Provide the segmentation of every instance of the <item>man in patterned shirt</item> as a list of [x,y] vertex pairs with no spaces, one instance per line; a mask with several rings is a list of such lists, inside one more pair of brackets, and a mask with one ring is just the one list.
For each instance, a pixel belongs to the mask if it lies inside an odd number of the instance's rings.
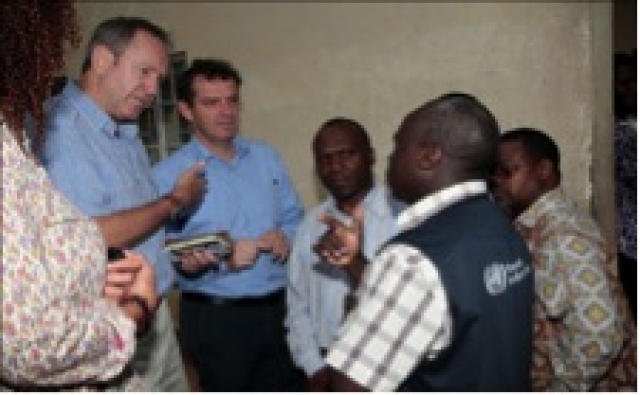
[[566,198],[561,189],[560,156],[557,145],[549,136],[536,129],[522,128],[506,132],[501,138],[500,161],[494,176],[496,198],[509,214],[528,241],[533,256],[535,271],[534,335],[533,390],[541,391],[635,390],[635,343],[631,319],[624,303],[613,260],[607,259],[604,241],[594,220]]
[[488,194],[485,180],[491,176],[498,150],[499,128],[493,116],[475,97],[453,92],[428,102],[405,117],[395,137],[395,148],[390,158],[388,180],[394,196],[409,205],[398,217],[399,234],[388,242],[368,266],[360,249],[362,241],[362,221],[357,217],[354,225],[347,226],[330,217],[323,218],[331,231],[318,249],[324,259],[345,269],[359,284],[356,307],[347,318],[338,338],[332,345],[326,360],[334,369],[333,386],[342,391],[366,388],[375,391],[525,391],[529,389],[532,337],[533,276],[527,246],[499,207]]

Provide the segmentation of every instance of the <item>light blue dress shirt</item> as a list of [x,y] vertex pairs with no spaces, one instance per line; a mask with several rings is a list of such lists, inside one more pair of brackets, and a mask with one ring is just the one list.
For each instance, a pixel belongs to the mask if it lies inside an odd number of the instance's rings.
[[[346,215],[337,209],[334,199],[330,197],[326,201],[312,209],[305,217],[297,233],[289,264],[287,292],[287,312],[286,325],[288,329],[287,339],[294,361],[309,377],[325,365],[320,353],[321,348],[327,349],[337,337],[338,331],[344,316],[345,296],[350,292],[349,279],[345,271],[322,260],[312,249],[320,237],[327,229],[326,225],[318,220],[320,214],[327,213],[343,221],[349,221]],[[381,245],[398,232],[393,208],[397,201],[393,200],[383,186],[378,185],[371,190],[363,201],[364,215],[364,236],[363,253],[371,261]]]
[[[204,172],[209,188],[198,208],[190,213],[187,221],[178,228],[167,228],[171,236],[184,237],[219,231],[227,231],[233,240],[242,238],[257,239],[267,231],[278,228],[285,232],[291,244],[303,214],[303,208],[283,162],[275,150],[266,143],[237,136],[234,140],[236,155],[231,161],[226,162],[216,157],[194,138],[168,158],[157,164],[154,169],[154,177],[162,193],[167,192],[175,182],[179,174],[202,159],[206,161]],[[229,270],[225,262],[216,270],[210,270],[196,278],[182,276],[178,271],[177,278],[178,285],[183,291],[234,298],[265,295],[286,287],[286,264],[275,261],[270,253],[260,253],[256,263],[247,269],[236,271]]]
[[[53,98],[47,103],[50,113],[41,159],[54,185],[78,208],[87,215],[94,217],[140,206],[157,199],[159,195],[153,179],[147,153],[137,133],[136,123],[117,124],[90,98],[80,90],[74,82],[69,82],[60,95]],[[155,267],[158,292],[164,294],[173,285],[175,274],[168,253],[164,250],[165,230],[161,229],[134,247]]]

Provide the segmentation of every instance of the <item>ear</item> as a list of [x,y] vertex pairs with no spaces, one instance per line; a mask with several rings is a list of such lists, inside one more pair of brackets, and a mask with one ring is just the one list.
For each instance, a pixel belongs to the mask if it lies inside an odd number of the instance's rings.
[[370,148],[369,153],[369,160],[372,166],[375,165],[376,161],[376,154],[374,149],[372,148]]
[[107,46],[103,45],[97,45],[93,50],[91,56],[91,65],[93,69],[95,69],[98,74],[101,74],[105,72],[105,70],[113,64],[115,60],[115,56],[111,50]]
[[443,154],[441,146],[435,143],[427,141],[423,141],[418,143],[418,165],[420,169],[425,170],[431,170],[439,166],[443,158]]
[[178,101],[178,110],[180,114],[183,117],[189,122],[193,122],[193,114],[191,109],[188,104],[182,101]]
[[538,162],[537,167],[537,172],[541,179],[546,180],[551,180],[555,178],[554,166],[551,160],[547,159],[543,159]]

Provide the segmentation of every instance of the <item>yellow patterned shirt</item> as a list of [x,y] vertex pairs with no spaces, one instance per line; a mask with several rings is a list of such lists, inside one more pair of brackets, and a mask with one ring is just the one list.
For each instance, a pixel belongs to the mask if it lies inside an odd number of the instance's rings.
[[124,377],[125,367],[133,355],[135,346],[134,323],[123,314],[119,307],[101,296],[105,278],[105,246],[97,225],[77,210],[57,192],[47,178],[45,171],[23,152],[5,123],[0,118],[0,139],[2,143],[2,226],[1,303],[2,309],[0,389],[96,389],[140,390],[143,383],[136,377]]
[[595,222],[584,212],[566,198],[560,189],[555,189],[542,196],[527,210],[517,218],[516,224],[527,240],[533,256],[535,269],[535,331],[533,372],[533,391],[586,391],[592,389],[597,382],[601,380],[622,350],[625,323],[616,287],[617,278],[611,276],[603,238]]

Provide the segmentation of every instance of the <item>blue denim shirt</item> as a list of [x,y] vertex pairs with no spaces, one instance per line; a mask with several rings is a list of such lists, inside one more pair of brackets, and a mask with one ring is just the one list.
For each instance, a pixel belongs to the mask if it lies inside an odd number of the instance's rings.
[[[194,139],[163,161],[154,168],[155,179],[162,193],[168,192],[180,173],[200,160],[207,160],[204,171],[208,184],[208,190],[200,206],[190,214],[187,221],[178,229],[169,229],[170,235],[183,237],[218,231],[228,231],[232,239],[247,238],[256,239],[266,232],[275,228],[282,229],[292,244],[296,229],[303,216],[303,209],[283,162],[274,149],[264,142],[235,137],[236,156],[228,162],[219,159]],[[260,253],[256,263],[249,268],[241,271],[230,271],[224,262],[218,270],[210,270],[197,278],[188,278],[177,274],[177,283],[182,290],[226,297],[260,296],[286,287],[286,264],[275,261],[270,253]]]
[[[47,103],[50,113],[41,159],[54,185],[77,207],[88,216],[100,216],[140,206],[157,199],[159,195],[153,180],[147,153],[137,133],[136,123],[117,124],[71,81],[60,94]],[[164,249],[165,232],[161,228],[134,248],[155,266],[157,290],[163,294],[174,284],[175,276],[168,254]]]

